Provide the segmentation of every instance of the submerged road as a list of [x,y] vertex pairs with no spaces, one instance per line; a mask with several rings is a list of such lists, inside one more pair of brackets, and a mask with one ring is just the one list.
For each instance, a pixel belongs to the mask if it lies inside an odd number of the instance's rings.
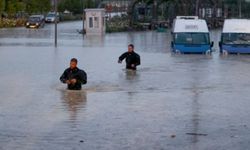
[[[0,75],[1,79],[0,94],[0,150],[145,150],[247,150],[250,146],[250,77],[250,55],[234,55],[226,57],[220,57],[216,46],[217,51],[210,56],[198,55],[171,55],[170,50],[170,44],[171,38],[170,33],[145,32],[119,33],[107,34],[103,37],[93,36],[83,36],[77,33],[77,29],[81,29],[82,22],[59,23],[58,48],[53,48],[53,25],[48,25],[38,30],[32,30],[23,28],[7,29],[0,29]],[[88,72],[88,84],[84,86],[82,91],[75,92],[65,90],[66,86],[59,82],[59,77],[67,66],[71,57],[79,58],[79,67]],[[137,52],[141,55],[142,64],[136,73],[124,71],[125,64],[117,64],[118,55],[126,51],[128,43],[133,43]],[[213,41],[217,44],[219,39],[220,31],[214,30],[211,35]]]

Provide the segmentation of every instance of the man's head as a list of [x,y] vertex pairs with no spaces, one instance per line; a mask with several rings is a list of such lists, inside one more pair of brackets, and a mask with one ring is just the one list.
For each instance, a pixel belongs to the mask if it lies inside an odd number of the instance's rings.
[[128,47],[128,52],[133,52],[134,50],[134,45],[133,44],[129,44]]
[[78,62],[76,58],[72,58],[70,62],[70,68],[73,69],[77,67],[77,62]]

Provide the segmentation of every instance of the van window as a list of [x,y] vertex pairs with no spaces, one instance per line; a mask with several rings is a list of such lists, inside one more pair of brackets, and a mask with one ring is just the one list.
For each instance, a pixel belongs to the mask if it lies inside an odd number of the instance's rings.
[[223,33],[222,36],[222,43],[227,44],[245,44],[250,45],[250,33]]
[[175,36],[174,39],[175,43],[178,44],[209,44],[209,34],[207,33],[177,33],[173,36]]

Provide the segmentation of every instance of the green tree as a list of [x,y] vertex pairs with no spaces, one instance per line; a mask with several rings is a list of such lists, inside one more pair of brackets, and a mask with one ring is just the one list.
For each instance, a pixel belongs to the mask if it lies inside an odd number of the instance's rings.
[[43,13],[48,12],[51,8],[51,1],[49,0],[25,0],[26,12],[30,13],[28,14],[37,13]]
[[26,6],[25,2],[24,2],[20,0],[8,0],[8,2],[6,4],[6,10],[10,17],[11,16],[15,16],[15,14],[17,14],[19,12],[25,12],[26,8]]
[[0,0],[0,20],[2,18],[2,14],[5,10],[5,0]]
[[60,12],[62,12],[66,10],[67,10],[75,14],[81,14],[83,11],[83,9],[88,8],[94,8],[95,6],[94,2],[91,0],[62,0],[59,4],[59,6],[58,7]]

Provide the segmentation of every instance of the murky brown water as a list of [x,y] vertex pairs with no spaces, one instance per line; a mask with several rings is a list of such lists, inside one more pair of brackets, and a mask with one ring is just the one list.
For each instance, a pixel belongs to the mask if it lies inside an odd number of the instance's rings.
[[[53,48],[53,26],[49,25],[40,30],[27,30],[23,28],[0,30],[0,75],[1,79],[0,96],[0,150],[22,149],[27,150],[80,150],[84,149],[89,150],[174,150],[178,149],[187,150],[201,150],[205,149],[228,150],[244,150],[250,147],[250,122],[249,118],[250,110],[250,103],[249,98],[250,94],[250,59],[250,55],[220,57],[217,50],[212,56],[196,55],[170,55],[170,33],[145,32],[123,33],[108,34],[103,37],[90,36],[84,37],[75,31],[81,28],[81,22],[59,23],[59,39],[57,48]],[[71,57],[77,57],[79,61],[79,67],[84,69],[88,74],[88,84],[84,86],[82,91],[67,91],[65,86],[59,82],[59,77],[68,64]],[[142,64],[136,73],[124,70],[124,65],[117,64],[117,58],[125,50],[128,43],[134,43],[137,51],[141,56]],[[213,31],[211,35],[216,44],[219,39],[220,31]]]

